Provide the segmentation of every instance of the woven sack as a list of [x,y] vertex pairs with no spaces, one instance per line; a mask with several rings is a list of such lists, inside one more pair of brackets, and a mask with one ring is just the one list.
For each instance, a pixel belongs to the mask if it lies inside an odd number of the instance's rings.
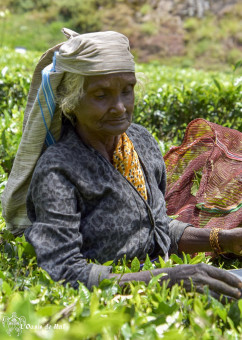
[[201,228],[211,228],[216,227],[224,229],[230,229],[242,226],[242,133],[238,131],[221,126],[202,119],[194,119],[187,127],[183,143],[177,147],[172,147],[164,157],[167,171],[167,184],[166,197],[168,215],[175,215],[178,220],[191,223],[196,227]]

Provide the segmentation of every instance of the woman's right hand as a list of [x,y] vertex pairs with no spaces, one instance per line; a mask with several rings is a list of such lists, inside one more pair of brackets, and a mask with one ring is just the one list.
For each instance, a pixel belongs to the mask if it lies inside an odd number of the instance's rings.
[[[175,267],[169,268],[165,268],[168,275],[161,278],[162,279],[169,279],[168,287],[170,287],[177,283],[178,284],[183,283],[183,287],[188,291],[191,291],[193,286],[198,293],[204,293],[204,287],[208,286],[212,296],[218,299],[221,294],[235,299],[239,299],[242,295],[242,281],[234,275],[230,273],[225,270],[221,269],[202,263],[194,265],[179,265]],[[164,273],[164,269],[156,269],[152,271],[152,275],[157,275],[161,273]]]
[[225,270],[221,269],[202,263],[199,264],[191,265],[179,265],[175,267],[169,268],[156,269],[149,271],[143,271],[135,273],[127,273],[122,275],[118,274],[110,274],[109,278],[116,277],[121,286],[130,281],[143,281],[148,283],[152,277],[162,273],[166,274],[159,279],[161,285],[164,280],[169,280],[168,287],[171,287],[176,284],[182,285],[187,291],[191,291],[193,286],[197,292],[204,293],[205,286],[209,286],[208,287],[212,296],[219,299],[221,294],[238,300],[241,296],[242,290],[242,283],[239,278]]

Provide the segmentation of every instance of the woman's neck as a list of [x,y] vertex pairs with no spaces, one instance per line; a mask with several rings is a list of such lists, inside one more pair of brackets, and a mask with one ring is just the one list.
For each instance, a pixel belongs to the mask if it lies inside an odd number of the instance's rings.
[[81,140],[86,144],[91,146],[92,147],[105,157],[108,161],[112,163],[113,161],[113,154],[118,144],[120,137],[120,135],[116,136],[103,136],[91,135],[84,129],[82,129],[78,124],[76,127],[76,131]]

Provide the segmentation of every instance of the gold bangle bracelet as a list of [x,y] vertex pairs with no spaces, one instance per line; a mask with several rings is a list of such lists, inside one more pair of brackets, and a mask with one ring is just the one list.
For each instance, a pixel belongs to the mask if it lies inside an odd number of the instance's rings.
[[212,249],[216,254],[220,254],[223,253],[223,252],[219,244],[218,235],[218,234],[221,229],[219,228],[212,228],[210,232],[209,238],[210,244],[210,245]]

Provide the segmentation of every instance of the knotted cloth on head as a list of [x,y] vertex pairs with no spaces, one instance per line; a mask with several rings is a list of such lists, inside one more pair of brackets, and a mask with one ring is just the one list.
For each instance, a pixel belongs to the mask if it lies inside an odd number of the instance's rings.
[[5,219],[7,227],[10,231],[14,231],[28,227],[31,223],[27,217],[26,206],[26,197],[33,171],[46,144],[48,146],[54,143],[59,139],[61,130],[61,111],[55,101],[57,87],[61,82],[65,72],[75,73],[86,76],[125,72],[135,72],[135,64],[129,46],[129,40],[123,35],[113,31],[90,33],[80,35],[73,31],[65,28],[61,31],[70,39],[53,47],[43,54],[35,69],[29,93],[24,117],[22,138],[20,143],[8,181],[2,196],[2,200],[3,216]]

